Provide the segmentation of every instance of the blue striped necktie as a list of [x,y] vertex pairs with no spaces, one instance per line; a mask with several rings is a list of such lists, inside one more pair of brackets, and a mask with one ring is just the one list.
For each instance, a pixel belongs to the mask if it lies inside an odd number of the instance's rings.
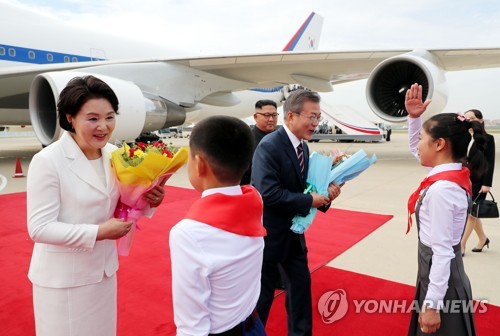
[[304,168],[305,168],[304,164],[303,147],[301,142],[297,147],[297,152],[300,169],[302,176],[304,173]]

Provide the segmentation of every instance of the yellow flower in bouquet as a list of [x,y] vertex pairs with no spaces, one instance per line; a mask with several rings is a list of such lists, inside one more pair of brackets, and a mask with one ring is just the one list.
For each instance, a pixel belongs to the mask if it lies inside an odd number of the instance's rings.
[[123,183],[135,185],[149,185],[159,176],[169,173],[174,173],[187,162],[188,152],[187,147],[182,147],[177,151],[172,145],[168,145],[161,141],[157,141],[151,144],[148,144],[140,142],[129,145],[125,142],[122,147],[116,150],[112,154],[112,161],[119,181]]
[[157,141],[149,144],[139,142],[129,145],[123,142],[123,146],[112,153],[112,164],[119,184],[120,194],[120,200],[115,211],[115,217],[133,221],[132,228],[128,234],[120,239],[118,246],[118,251],[120,255],[128,255],[130,250],[133,235],[137,225],[137,220],[150,209],[149,204],[142,196],[151,189],[160,184],[164,183],[180,168],[187,162],[188,154],[188,148],[182,147],[177,150],[171,145],[167,145],[161,141]]

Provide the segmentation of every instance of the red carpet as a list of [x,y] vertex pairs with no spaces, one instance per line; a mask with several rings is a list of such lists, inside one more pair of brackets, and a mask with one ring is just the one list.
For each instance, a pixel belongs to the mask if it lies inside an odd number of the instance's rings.
[[[198,198],[200,194],[190,189],[167,187],[167,195],[163,205],[157,210],[153,219],[141,219],[142,230],[136,233],[131,255],[120,259],[120,270],[118,274],[119,296],[118,335],[174,335],[175,331],[172,315],[170,279],[171,277],[168,244],[168,233],[171,227],[182,218],[193,199]],[[0,196],[0,201],[4,210],[2,214],[4,224],[0,227],[0,263],[2,270],[0,277],[3,289],[0,295],[0,318],[1,334],[29,336],[34,334],[34,328],[31,298],[31,285],[27,277],[32,245],[26,231],[26,215],[25,192]],[[314,271],[356,243],[391,218],[391,216],[379,215],[333,209],[326,214],[319,213],[307,235],[309,251],[310,268]],[[275,307],[284,305],[276,303]]]
[[[398,336],[407,334],[410,318],[410,314],[397,307],[408,307],[407,303],[412,301],[415,287],[365,275],[328,267],[323,267],[312,274],[313,304],[313,335],[348,335],[352,336],[371,335]],[[318,304],[322,295],[327,292],[341,289],[346,292],[347,312],[345,316],[328,324],[323,322],[318,307],[325,307]],[[487,311],[482,313],[476,313],[475,318],[477,335],[498,335],[498,319],[500,315],[500,307],[486,304]],[[287,336],[286,321],[286,315],[284,307],[284,295],[280,295],[276,300],[271,311],[267,328],[268,334],[274,336]],[[395,310],[390,309],[390,299],[398,303]],[[339,304],[337,312],[340,315],[342,305]],[[381,302],[386,302],[384,306]]]

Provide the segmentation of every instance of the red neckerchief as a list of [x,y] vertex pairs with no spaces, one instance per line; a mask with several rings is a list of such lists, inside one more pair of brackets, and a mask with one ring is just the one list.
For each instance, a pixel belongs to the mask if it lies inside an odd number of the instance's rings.
[[241,186],[243,194],[239,195],[229,195],[218,193],[213,194],[203,197],[195,202],[188,211],[185,218],[195,220],[232,233],[245,236],[258,237],[266,236],[266,231],[262,224],[263,210],[263,204],[260,195],[256,189],[249,185]]
[[462,170],[450,170],[441,172],[430,176],[426,178],[422,181],[420,185],[414,193],[410,197],[408,201],[408,222],[407,229],[406,233],[408,233],[412,225],[412,220],[411,216],[415,211],[415,207],[420,195],[420,192],[435,182],[439,180],[446,180],[457,184],[471,194],[472,185],[470,179],[470,173],[468,168],[462,166]]

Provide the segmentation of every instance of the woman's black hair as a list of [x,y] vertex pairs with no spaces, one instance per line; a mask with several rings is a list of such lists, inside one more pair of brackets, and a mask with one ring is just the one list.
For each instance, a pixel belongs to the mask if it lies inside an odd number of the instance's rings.
[[477,119],[481,119],[481,120],[483,119],[483,115],[481,111],[476,109],[470,109],[465,112],[465,113],[469,112],[473,112],[475,116]]
[[83,105],[90,100],[102,98],[106,99],[111,105],[116,114],[118,114],[118,98],[110,86],[100,79],[90,75],[88,76],[80,77],[76,77],[70,80],[64,89],[60,92],[59,100],[57,105],[59,124],[62,129],[70,132],[74,132],[74,127],[67,121],[67,115],[75,116],[80,110]]

